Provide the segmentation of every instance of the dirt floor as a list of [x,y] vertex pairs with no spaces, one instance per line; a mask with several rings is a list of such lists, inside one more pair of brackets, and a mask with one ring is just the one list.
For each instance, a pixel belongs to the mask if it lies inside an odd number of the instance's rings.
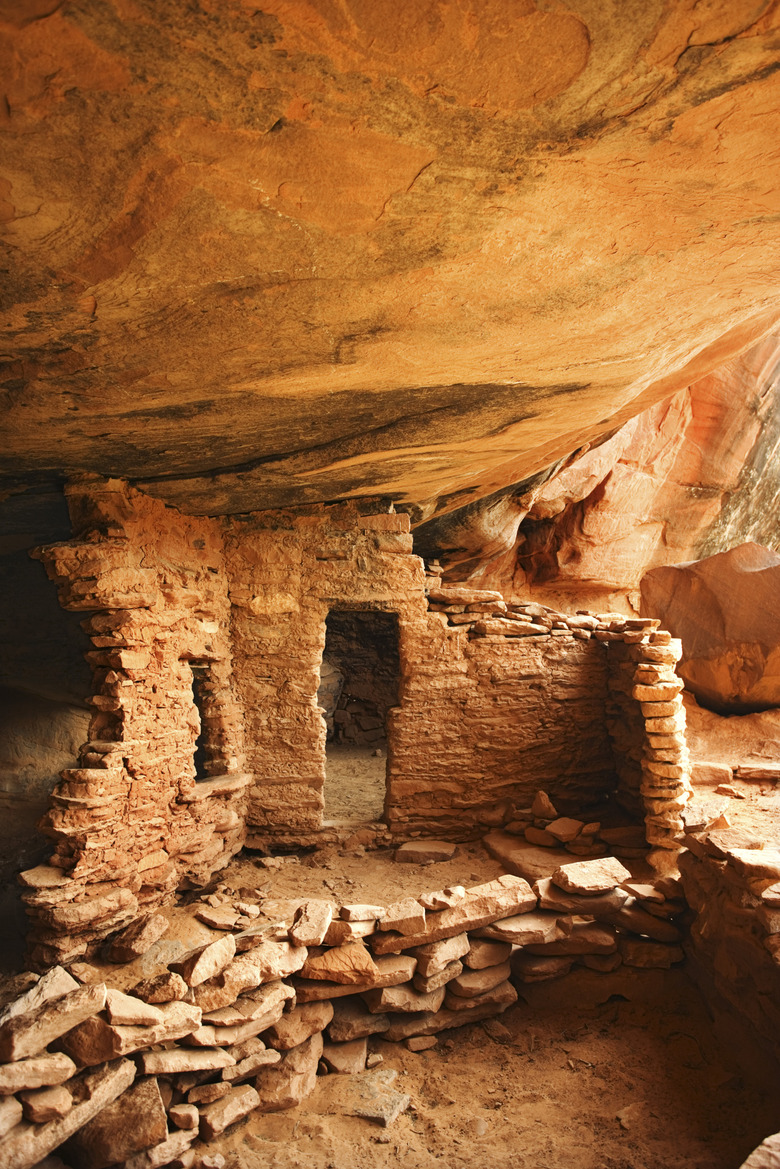
[[361,747],[342,744],[328,743],[326,753],[326,777],[324,789],[325,808],[323,817],[325,822],[338,821],[348,821],[373,822],[381,820],[384,808],[387,758],[386,749],[379,747]]
[[397,1073],[393,1086],[411,1097],[410,1108],[387,1129],[345,1113],[356,1076],[321,1076],[314,1093],[301,1106],[284,1113],[253,1117],[218,1143],[229,1169],[372,1169],[376,1167],[490,1169],[735,1169],[763,1138],[780,1127],[778,1083],[749,1079],[716,1044],[708,1014],[684,974],[633,973],[605,976],[582,971],[582,979],[544,984],[496,1021],[443,1034],[436,1049],[416,1054],[394,1044],[376,1041],[373,1049],[383,1056],[382,1069]]

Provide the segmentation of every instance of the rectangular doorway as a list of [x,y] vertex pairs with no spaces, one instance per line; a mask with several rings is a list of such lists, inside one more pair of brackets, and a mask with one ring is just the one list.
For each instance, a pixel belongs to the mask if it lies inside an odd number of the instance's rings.
[[331,610],[326,620],[326,637],[317,698],[327,726],[326,769],[323,820],[328,821],[378,822],[382,819],[385,800],[387,759],[387,716],[390,709],[398,705],[400,669],[398,614],[374,610]]

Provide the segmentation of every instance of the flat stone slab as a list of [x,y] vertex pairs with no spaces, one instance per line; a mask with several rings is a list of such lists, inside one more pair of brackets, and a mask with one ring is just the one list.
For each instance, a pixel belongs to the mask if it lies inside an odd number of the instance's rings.
[[403,844],[395,852],[394,860],[399,863],[424,864],[447,861],[453,858],[457,850],[457,845],[446,841],[425,839],[412,841]]
[[326,981],[311,981],[293,977],[290,982],[295,991],[298,1003],[337,998],[342,996],[356,994],[378,987],[398,985],[410,981],[415,972],[417,961],[413,956],[402,954],[376,958],[375,964],[378,972],[372,979],[361,984],[344,984]]
[[106,985],[100,985],[81,987],[55,999],[51,999],[32,1009],[8,1018],[0,1027],[0,1061],[9,1062],[37,1055],[56,1039],[101,1011],[106,1004]]
[[522,946],[543,943],[560,939],[571,931],[571,923],[557,913],[543,910],[536,910],[528,913],[505,918],[474,931],[475,938],[496,940]]
[[631,879],[631,873],[615,857],[604,857],[564,864],[551,874],[554,885],[566,892],[587,895],[605,892]]
[[62,1084],[76,1074],[77,1070],[75,1063],[64,1053],[45,1053],[39,1056],[6,1064],[0,1066],[0,1096],[7,1096],[19,1091],[39,1088]]
[[483,843],[489,854],[499,861],[508,872],[520,876],[532,884],[540,878],[551,877],[555,869],[571,860],[570,854],[560,847],[539,847],[532,845],[513,835],[500,831],[490,833],[484,837]]
[[453,907],[426,915],[425,927],[415,934],[381,933],[371,937],[372,948],[376,954],[388,954],[447,938],[491,923],[501,918],[529,911],[536,907],[537,900],[526,880],[516,876],[505,874],[490,882],[468,889],[465,898]]
[[323,1101],[322,1105],[328,1114],[343,1114],[367,1119],[383,1127],[389,1127],[409,1106],[412,1098],[407,1094],[401,1093],[393,1086],[397,1078],[397,1072],[392,1069],[383,1069],[352,1076],[348,1079],[327,1080],[321,1086],[320,1091]]

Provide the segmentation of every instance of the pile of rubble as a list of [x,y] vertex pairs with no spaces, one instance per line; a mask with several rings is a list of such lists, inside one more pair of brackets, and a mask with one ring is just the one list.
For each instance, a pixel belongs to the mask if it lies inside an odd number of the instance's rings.
[[[381,1061],[369,1051],[373,1034],[416,1050],[435,1045],[438,1032],[498,1015],[518,999],[514,984],[562,976],[578,961],[595,970],[612,970],[622,962],[638,968],[665,967],[682,959],[680,928],[671,920],[682,911],[678,885],[667,878],[648,886],[633,884],[628,870],[614,857],[565,864],[533,888],[523,878],[509,874],[468,890],[458,885],[386,906],[308,900],[300,904],[291,923],[261,924],[245,911],[221,920],[221,936],[183,955],[125,993],[96,980],[106,972],[84,962],[26,978],[31,985],[0,1015],[0,1161],[6,1169],[29,1169],[59,1146],[72,1169],[157,1169],[168,1165],[183,1169],[207,1165],[207,1144],[252,1111],[273,1112],[294,1106],[313,1089],[318,1072],[361,1072]],[[113,939],[109,954],[114,960],[147,954],[162,929],[159,915],[136,923]],[[367,1102],[363,1115],[388,1124],[409,1099],[387,1088],[378,1103]]]

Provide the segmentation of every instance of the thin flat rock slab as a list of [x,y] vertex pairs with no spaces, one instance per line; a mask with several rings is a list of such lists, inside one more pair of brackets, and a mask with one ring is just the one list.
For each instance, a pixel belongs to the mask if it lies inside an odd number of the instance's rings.
[[328,949],[310,951],[307,960],[301,970],[301,977],[308,979],[332,981],[350,985],[360,984],[373,979],[379,973],[371,955],[362,943],[355,942]]
[[362,998],[372,1013],[388,1013],[392,1012],[417,1013],[424,1011],[435,1011],[440,1008],[444,1000],[445,991],[443,987],[426,993],[417,991],[409,984],[375,989],[363,993]]
[[780,1169],[780,1133],[767,1137],[750,1155],[741,1165],[739,1169]]
[[409,1106],[412,1098],[408,1095],[400,1092],[393,1086],[397,1078],[397,1072],[393,1069],[380,1069],[345,1078],[327,1078],[319,1090],[322,1100],[322,1109],[328,1114],[353,1116],[372,1121],[382,1127],[389,1127]]
[[531,954],[524,950],[518,950],[512,956],[510,964],[513,977],[524,984],[529,984],[560,977],[569,973],[574,961],[574,957],[558,956],[544,956]]
[[404,954],[394,954],[376,959],[375,963],[378,973],[369,981],[359,984],[346,984],[315,980],[311,981],[300,978],[294,978],[290,981],[299,1003],[330,999],[361,993],[375,987],[394,986],[410,981],[414,974],[417,966],[417,960],[413,956]]
[[4,1169],[31,1169],[76,1132],[127,1089],[135,1078],[136,1070],[132,1061],[121,1059],[84,1073],[71,1082],[72,1096],[78,1101],[64,1118],[40,1126],[24,1122],[15,1126],[0,1143],[0,1163]]
[[236,952],[236,943],[231,934],[193,950],[176,961],[169,963],[169,970],[180,975],[189,987],[195,987],[217,976],[230,964]]
[[321,1058],[330,1072],[340,1074],[358,1074],[365,1071],[368,1051],[367,1046],[367,1040],[365,1037],[341,1043],[326,1042],[323,1046],[323,1050]]
[[38,979],[27,991],[7,1005],[0,1014],[0,1026],[13,1017],[25,1014],[36,1009],[45,1003],[78,989],[80,984],[62,966],[54,966]]
[[614,888],[604,893],[586,896],[573,893],[566,893],[554,885],[551,878],[545,878],[537,881],[534,886],[534,891],[537,895],[542,909],[561,914],[573,914],[593,917],[597,919],[616,912],[630,900],[630,895],[624,888]]
[[355,996],[336,1001],[332,1006],[333,1016],[328,1028],[328,1036],[333,1043],[343,1043],[381,1033],[390,1026],[390,1015],[370,1012],[359,996]]
[[107,947],[106,956],[109,961],[115,963],[123,963],[132,961],[146,954],[157,941],[168,931],[169,925],[168,919],[163,914],[151,914],[140,918],[115,936]]
[[286,1051],[298,1046],[314,1034],[322,1031],[330,1024],[334,1014],[333,1004],[327,1000],[296,1005],[290,1012],[285,1014],[267,1030],[266,1039],[268,1045],[278,1051]]
[[631,879],[631,874],[615,857],[604,857],[561,865],[552,875],[552,880],[555,885],[566,892],[585,895],[603,893]]
[[175,1047],[167,1050],[145,1051],[139,1055],[139,1070],[146,1075],[167,1075],[180,1074],[198,1071],[223,1069],[234,1066],[237,1060],[228,1052],[219,1048],[184,1049]]
[[68,1163],[75,1169],[104,1169],[164,1141],[168,1134],[166,1113],[156,1078],[151,1077],[137,1081],[84,1126],[69,1140],[63,1152]]
[[[462,1009],[450,1010],[445,1006],[437,1012],[428,1012],[418,1015],[400,1015],[391,1016],[391,1025],[382,1037],[390,1042],[400,1042],[414,1036],[436,1034],[443,1030],[466,1025],[493,1017],[504,1012],[518,997],[514,991],[514,997],[507,1001],[484,1003],[475,1003],[471,999],[467,1015]],[[458,1000],[458,1004],[461,1008],[468,1000]]]
[[38,1006],[9,1018],[0,1027],[0,1062],[10,1062],[38,1055],[51,1043],[91,1017],[97,1015],[105,1006],[107,989],[103,983],[96,986],[85,986],[69,992],[58,998],[45,1001]]
[[257,1091],[251,1085],[244,1085],[234,1088],[226,1095],[201,1109],[199,1133],[201,1139],[208,1142],[214,1139],[222,1133],[231,1125],[243,1119],[260,1105],[260,1097]]
[[289,938],[292,943],[299,946],[319,946],[323,943],[334,915],[334,908],[333,904],[324,900],[314,899],[308,899],[296,910],[293,923],[289,931]]
[[120,1056],[127,1055],[159,1043],[180,1039],[190,1034],[201,1024],[201,1010],[189,1004],[176,1001],[159,1007],[164,1014],[164,1022],[150,1027],[130,1026],[114,1026],[97,1016],[89,1018],[67,1033],[61,1040],[61,1048],[81,1066],[94,1065]]
[[529,913],[506,918],[474,931],[474,937],[505,942],[520,946],[544,943],[558,940],[571,932],[571,921],[557,913],[538,910]]
[[555,869],[569,860],[569,855],[560,847],[541,847],[530,844],[509,833],[497,830],[484,837],[483,843],[488,853],[500,862],[507,872],[520,876],[532,884],[541,878],[550,877]]
[[397,863],[426,864],[451,860],[457,851],[457,845],[446,841],[423,839],[408,842],[400,846],[395,852],[394,859]]
[[468,998],[454,994],[451,987],[448,988],[445,1000],[445,1009],[460,1015],[464,1022],[468,1021],[469,1012],[485,1007],[501,1006],[505,1008],[517,1001],[517,992],[511,982],[505,980],[481,994]]
[[262,1112],[274,1112],[286,1110],[296,1106],[312,1092],[316,1084],[318,1066],[323,1050],[322,1033],[317,1033],[302,1044],[286,1053],[276,1066],[263,1068],[254,1082],[260,1098],[258,1109]]
[[468,889],[465,898],[456,906],[426,915],[425,929],[416,934],[406,935],[391,932],[374,935],[370,941],[375,954],[388,954],[446,939],[469,930],[476,929],[505,917],[534,910],[538,900],[524,879],[506,873],[490,882]]
[[561,955],[604,954],[614,952],[617,947],[616,931],[610,926],[595,922],[590,923],[575,923],[570,934],[563,939],[542,945],[530,945],[527,949],[530,953],[540,955]]
[[452,994],[463,998],[474,999],[494,989],[509,979],[511,971],[509,960],[500,965],[467,972],[450,982],[447,987],[447,995]]
[[7,1096],[17,1092],[62,1084],[76,1074],[77,1070],[75,1063],[64,1053],[45,1053],[39,1056],[7,1064],[0,1065],[0,1096]]
[[512,946],[509,942],[495,941],[479,937],[472,937],[470,941],[470,947],[463,959],[463,965],[473,970],[477,970],[496,965],[508,960],[512,952]]
[[440,973],[454,961],[459,959],[468,953],[471,944],[468,933],[460,933],[448,938],[413,948],[410,953],[417,961],[417,973],[424,977],[429,978]]

